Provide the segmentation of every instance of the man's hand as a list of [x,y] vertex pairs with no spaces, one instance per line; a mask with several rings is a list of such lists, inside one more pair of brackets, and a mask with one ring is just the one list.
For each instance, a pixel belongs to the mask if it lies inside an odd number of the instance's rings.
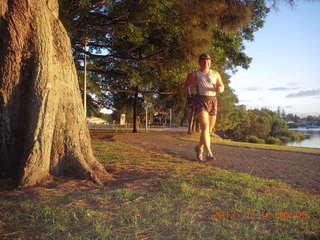
[[219,91],[219,93],[223,93],[224,91],[224,86],[223,85],[218,87]]

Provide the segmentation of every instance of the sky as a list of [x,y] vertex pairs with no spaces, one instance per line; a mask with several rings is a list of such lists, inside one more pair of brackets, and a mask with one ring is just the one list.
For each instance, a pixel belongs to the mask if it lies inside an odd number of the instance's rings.
[[257,108],[267,108],[273,110],[281,109],[288,113],[298,114],[299,116],[316,115],[320,115],[320,1],[297,1],[296,6],[282,5],[278,6],[277,11],[273,10],[268,14],[264,27],[255,33],[255,41],[245,43],[246,48],[245,52],[250,57],[252,57],[252,61],[248,70],[240,69],[231,77],[231,85],[239,99],[239,104],[245,104],[248,109]]

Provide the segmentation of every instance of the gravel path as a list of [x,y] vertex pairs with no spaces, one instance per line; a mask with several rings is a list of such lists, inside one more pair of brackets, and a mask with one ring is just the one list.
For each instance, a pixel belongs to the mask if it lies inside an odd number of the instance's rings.
[[[269,150],[230,146],[220,145],[213,145],[218,161],[214,162],[208,162],[208,164],[212,164],[220,168],[238,172],[247,173],[254,176],[276,179],[290,184],[294,187],[306,190],[316,194],[320,194],[320,154],[313,154],[284,151]],[[177,157],[184,158],[191,161],[195,161],[195,155],[194,150],[195,142],[178,139],[184,133],[153,132],[148,133],[128,134],[118,134],[114,135],[114,139],[145,148],[145,149],[161,153],[165,153]]]

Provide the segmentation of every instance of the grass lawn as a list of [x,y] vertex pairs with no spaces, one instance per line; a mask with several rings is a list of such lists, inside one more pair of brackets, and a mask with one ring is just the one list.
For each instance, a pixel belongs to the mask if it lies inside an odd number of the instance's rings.
[[313,240],[320,239],[320,196],[297,191],[287,184],[278,181],[263,179],[219,169],[208,165],[159,154],[116,141],[93,140],[94,155],[114,175],[114,179],[101,188],[97,187],[85,181],[65,180],[57,184],[10,192],[0,192],[0,239],[115,239],[135,239],[145,240],[150,239],[195,240],[206,239],[215,240],[258,239],[297,240],[306,239]]

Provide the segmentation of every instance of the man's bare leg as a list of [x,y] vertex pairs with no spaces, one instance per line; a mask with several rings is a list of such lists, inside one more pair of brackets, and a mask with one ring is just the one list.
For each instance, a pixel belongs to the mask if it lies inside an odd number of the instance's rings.
[[[216,122],[216,116],[214,115],[209,115],[209,124],[210,128],[209,126],[210,132],[210,137],[213,136],[214,136],[214,130]],[[209,158],[212,156],[214,155],[210,155]],[[214,149],[213,152],[214,154]]]
[[214,130],[216,122],[216,116],[214,115],[209,115],[209,119],[210,133],[211,137],[214,133]]
[[204,111],[203,111],[198,114],[198,118],[200,126],[200,141],[198,147],[201,151],[202,150],[204,146],[208,152],[209,155],[212,155],[211,146],[210,131],[210,127],[209,116],[208,112]]

